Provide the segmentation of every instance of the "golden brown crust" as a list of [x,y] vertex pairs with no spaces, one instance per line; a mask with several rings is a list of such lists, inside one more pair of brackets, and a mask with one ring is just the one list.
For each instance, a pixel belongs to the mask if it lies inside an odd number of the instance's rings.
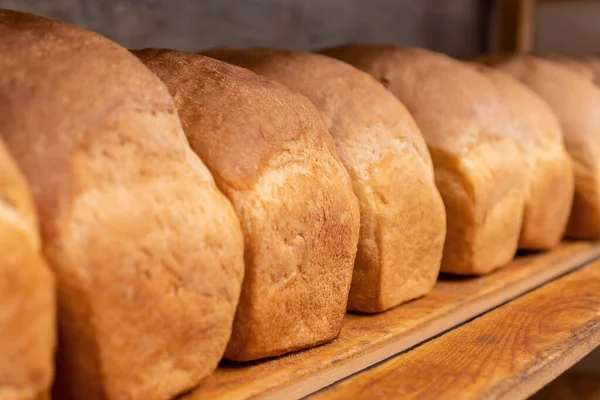
[[[155,49],[146,49],[132,52],[166,83],[177,105],[190,102],[189,106],[177,108],[183,127],[192,146],[209,168],[220,185],[224,185],[233,190],[247,190],[253,188],[272,159],[288,149],[290,143],[295,143],[308,136],[307,140],[318,138],[320,134],[313,130],[306,130],[304,125],[309,113],[306,109],[308,102],[274,82],[263,78],[247,70],[215,62],[187,53]],[[195,64],[205,79],[193,81],[193,89],[203,96],[196,99],[189,99],[183,77],[176,76],[167,78],[171,72],[185,73],[185,66]],[[202,139],[210,144],[198,150],[194,148],[195,135],[189,133],[196,130],[203,126]],[[212,99],[213,106],[208,108],[203,100],[204,96]],[[273,101],[279,101],[279,112],[273,113]],[[244,94],[231,91],[231,86]],[[298,106],[299,102],[305,104],[304,108]],[[231,82],[240,82],[234,86]],[[227,80],[232,75],[236,78]]]
[[523,207],[524,185],[523,156],[514,139],[507,132],[510,127],[492,83],[471,68],[446,56],[419,49],[366,45],[350,45],[326,50],[324,53],[350,63],[369,73],[381,82],[405,104],[420,128],[432,155],[437,185],[446,207],[448,230],[442,262],[442,271],[464,274],[485,273],[510,261],[516,249],[521,222],[520,211]]
[[592,70],[594,83],[598,86],[600,86],[600,57],[598,56],[591,56],[581,60],[581,62],[591,70]]
[[246,276],[226,357],[235,360],[248,360],[272,356],[322,343],[337,337],[345,310],[358,237],[359,221],[357,200],[352,191],[348,175],[335,155],[334,145],[317,112],[307,99],[286,89],[281,85],[244,69],[191,53],[148,49],[136,53],[167,85],[173,95],[191,146],[207,164],[220,188],[229,198],[238,212],[245,235]]
[[481,54],[470,59],[470,61],[489,66],[497,65],[511,60],[520,56],[528,57],[529,56],[533,56],[552,61],[563,66],[579,75],[587,80],[595,80],[595,73],[592,65],[581,60],[571,57],[559,54],[536,54],[507,52],[500,52],[502,53],[485,54]]
[[93,32],[23,13],[0,10],[0,132],[31,185],[39,215],[44,253],[57,278],[59,309],[59,341],[56,398],[71,399],[86,394],[86,399],[141,398],[150,399],[171,397],[190,388],[217,366],[229,336],[243,274],[243,237],[233,209],[217,189],[208,171],[188,147],[171,98],[163,84],[126,50]]
[[518,56],[494,66],[509,73],[524,83],[540,96],[551,108],[561,124],[566,148],[571,157],[575,173],[575,191],[572,209],[566,233],[567,237],[580,238],[600,238],[600,165],[598,159],[600,152],[600,91],[592,82],[563,66],[554,62],[531,56]]
[[33,400],[42,394],[49,392],[54,372],[54,354],[56,341],[55,326],[56,308],[55,303],[54,280],[41,254],[35,209],[26,182],[0,139],[0,252],[2,256],[0,260],[0,400]]
[[546,59],[557,63],[569,69],[577,74],[583,78],[590,81],[594,81],[595,77],[595,72],[590,66],[579,60],[574,58],[562,55],[556,54],[545,54],[539,56]]
[[352,180],[354,191],[360,202],[361,232],[347,309],[364,312],[379,312],[425,294],[433,287],[439,271],[445,233],[445,211],[434,181],[431,159],[424,141],[410,114],[396,98],[371,76],[343,62],[317,54],[267,49],[242,50],[238,49],[216,49],[204,54],[212,57],[241,66],[284,84],[289,88],[308,97],[320,112],[336,144],[337,151]]
[[509,132],[514,133],[526,157],[526,165],[528,176],[523,223],[518,247],[525,249],[542,250],[550,249],[559,243],[564,233],[571,209],[574,185],[573,168],[563,142],[560,123],[548,105],[532,91],[508,74],[479,64],[476,69],[489,79],[495,86],[505,109],[508,113],[513,127]]

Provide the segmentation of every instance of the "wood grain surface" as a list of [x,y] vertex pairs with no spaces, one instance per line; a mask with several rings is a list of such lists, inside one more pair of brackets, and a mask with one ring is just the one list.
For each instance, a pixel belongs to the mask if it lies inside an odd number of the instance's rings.
[[386,312],[374,315],[347,314],[339,339],[331,343],[285,356],[260,362],[237,364],[224,362],[215,373],[203,381],[199,387],[185,396],[185,400],[271,398],[282,399],[303,397],[441,333],[566,272],[576,268],[600,255],[600,245],[595,243],[571,242],[563,244],[551,252],[518,257],[514,262],[488,276],[473,278],[442,278],[429,295]]
[[527,398],[577,362],[600,344],[600,260],[550,283],[406,353],[379,365],[316,394],[312,399],[386,399],[391,398],[414,399],[504,399],[511,400]]

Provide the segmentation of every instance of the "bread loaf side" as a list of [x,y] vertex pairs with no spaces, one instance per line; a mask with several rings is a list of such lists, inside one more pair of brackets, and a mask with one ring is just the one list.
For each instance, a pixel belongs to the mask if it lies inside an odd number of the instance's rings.
[[0,261],[0,400],[32,400],[40,398],[49,393],[54,373],[54,354],[56,343],[55,323],[56,313],[54,279],[41,254],[40,237],[38,229],[36,213],[26,181],[0,139],[0,252],[1,256]]
[[495,86],[505,109],[508,112],[513,129],[509,131],[514,133],[526,157],[526,166],[528,170],[527,187],[525,194],[525,208],[519,244],[520,249],[547,250],[557,245],[563,237],[569,216],[573,198],[574,181],[572,164],[564,145],[559,121],[547,104],[531,90],[508,74],[479,64],[476,69],[488,78]]
[[241,222],[244,233],[246,274],[232,334],[225,356],[233,360],[250,360],[277,355],[326,342],[337,337],[345,311],[358,238],[359,224],[358,206],[348,175],[335,154],[334,145],[318,113],[307,99],[286,89],[281,85],[251,72],[201,55],[174,51],[149,49],[135,52],[166,84],[174,98],[186,133],[192,147],[212,172],[219,187],[233,203]]
[[575,179],[575,188],[573,204],[567,228],[566,235],[572,238],[587,239],[600,238],[600,90],[592,82],[566,67],[554,62],[531,56],[516,56],[498,64],[494,64],[497,68],[514,76],[538,94],[551,108],[561,124],[565,145],[573,164]]
[[596,55],[597,56],[592,56],[582,59],[581,62],[591,70],[592,70],[593,74],[593,80],[596,85],[600,85],[600,57]]
[[124,48],[92,32],[24,13],[0,10],[0,132],[31,185],[40,220],[43,251],[57,278],[59,310],[59,341],[55,397],[62,399],[166,399],[190,388],[217,366],[228,340],[243,276],[243,237],[234,210],[215,185],[208,170],[189,148],[172,99],[164,85]]
[[538,56],[551,61],[552,61],[565,67],[578,75],[583,78],[589,81],[595,81],[595,74],[594,70],[591,65],[574,58],[558,54],[543,54]]

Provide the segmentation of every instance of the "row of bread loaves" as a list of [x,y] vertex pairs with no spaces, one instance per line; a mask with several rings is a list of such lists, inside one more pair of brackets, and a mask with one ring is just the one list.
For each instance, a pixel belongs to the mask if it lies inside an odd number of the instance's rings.
[[[384,121],[388,120],[386,152],[401,148],[392,136],[398,129],[415,131],[412,137],[419,137],[419,127],[432,157],[437,188],[444,201],[447,218],[447,232],[441,264],[442,271],[462,274],[485,273],[510,261],[518,246],[527,249],[550,249],[561,240],[569,215],[573,190],[573,175],[571,163],[563,145],[560,125],[550,108],[531,91],[506,74],[482,67],[462,63],[439,54],[416,49],[353,45],[325,50],[324,54],[341,59],[367,72],[383,84],[408,108],[418,127],[407,114],[398,110],[401,105],[396,101],[396,112],[383,108],[383,97],[374,98],[374,94],[382,87],[371,80],[367,96],[364,92],[368,77],[348,65],[320,55],[267,49],[244,50],[227,48],[211,50],[205,55],[243,66],[280,82],[305,95],[317,106],[329,128],[341,157],[353,180],[354,188],[361,204],[361,232],[352,289],[350,295],[351,310],[371,311],[365,306],[352,307],[353,296],[359,294],[359,284],[367,281],[361,271],[374,270],[361,262],[373,235],[367,235],[374,208],[365,193],[381,192],[381,183],[374,188],[374,171],[386,174],[387,190],[403,190],[394,203],[382,195],[387,211],[394,205],[398,216],[405,215],[407,205],[400,203],[414,197],[408,207],[419,225],[399,219],[397,231],[410,232],[393,248],[387,269],[385,261],[380,271],[396,270],[399,257],[412,256],[422,274],[429,263],[421,262],[435,250],[423,245],[436,243],[427,229],[431,224],[435,208],[423,203],[422,186],[415,181],[406,151],[396,150],[396,159],[402,163],[400,170],[377,168],[381,164],[362,161],[367,157],[384,157],[378,154]],[[415,277],[411,262],[404,265],[400,273],[407,277]],[[399,126],[399,115],[405,115],[403,126]],[[412,287],[424,280],[412,278]],[[385,283],[393,280],[382,273]],[[387,295],[383,285],[378,293]],[[391,232],[388,224],[381,232]],[[383,249],[391,248],[381,241]],[[375,304],[379,311],[386,308]],[[404,134],[404,146],[409,138]],[[429,289],[421,287],[421,294]]]
[[[356,45],[325,50],[320,54],[263,49],[214,49],[202,55],[154,48],[130,52],[95,33],[28,14],[0,10],[0,135],[9,151],[0,153],[0,163],[10,174],[0,179],[0,223],[5,223],[0,248],[22,249],[24,254],[2,260],[0,274],[2,300],[0,358],[0,399],[33,399],[49,389],[53,376],[55,280],[58,333],[54,394],[56,399],[169,399],[195,386],[225,357],[237,361],[265,358],[325,343],[338,336],[345,311],[379,312],[428,293],[440,272],[482,275],[511,261],[517,248],[543,250],[557,246],[565,231],[578,238],[600,238],[600,204],[594,129],[600,93],[589,80],[551,61],[525,58],[503,59],[498,69],[462,62],[426,50]],[[561,102],[557,89],[544,87],[546,65],[567,85],[574,79],[569,99]],[[586,110],[573,109],[574,97]]]
[[[566,233],[568,237],[584,239],[600,239],[600,91],[591,78],[583,74],[572,66],[531,56],[507,56],[502,58],[488,57],[480,57],[478,61],[494,66],[498,69],[511,75],[529,87],[552,109],[562,128],[563,140],[572,161],[575,180],[575,190],[572,209]],[[547,201],[556,200],[555,195]]]
[[173,96],[192,108],[180,111],[187,140],[174,101],[166,86],[129,51],[94,33],[29,14],[0,10],[0,133],[8,151],[2,154],[3,176],[1,194],[2,248],[21,246],[9,257],[3,256],[0,272],[3,298],[0,319],[0,393],[2,400],[44,398],[53,379],[56,313],[58,337],[53,395],[58,399],[169,399],[193,387],[214,369],[223,355],[238,360],[272,356],[335,339],[345,314],[359,232],[359,209],[349,176],[335,153],[335,146],[315,107],[304,97],[251,72],[203,57],[206,76]]

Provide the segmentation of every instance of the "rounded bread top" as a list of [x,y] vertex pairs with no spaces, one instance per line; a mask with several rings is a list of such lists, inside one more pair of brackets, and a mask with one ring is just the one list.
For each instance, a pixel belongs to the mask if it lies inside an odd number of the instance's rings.
[[516,56],[497,65],[495,67],[512,75],[532,89],[550,106],[560,122],[566,146],[570,153],[586,164],[594,164],[596,155],[600,152],[600,91],[592,82],[566,67],[552,61],[532,56]]
[[372,75],[381,82],[404,103],[416,121],[430,149],[456,155],[464,155],[483,141],[492,141],[506,136],[506,130],[510,128],[493,84],[478,72],[463,63],[442,54],[421,49],[371,45],[348,45],[340,47],[328,49],[322,53],[347,62]]
[[229,48],[219,48],[203,53],[209,56],[247,68],[257,73],[282,83],[287,87],[308,97],[320,112],[326,126],[337,144],[343,142],[345,146],[337,148],[341,155],[350,157],[356,162],[362,159],[371,162],[378,160],[391,150],[403,151],[407,144],[417,152],[427,165],[431,167],[431,159],[423,138],[411,115],[399,100],[370,75],[348,64],[336,59],[318,54],[296,51],[257,48],[248,50]]
[[595,77],[595,73],[593,69],[583,61],[570,57],[558,54],[543,54],[545,55],[540,55],[540,57],[553,61],[566,67],[572,71],[576,73],[582,77],[590,81],[594,81]]
[[[122,47],[98,34],[73,26],[26,13],[0,9],[0,119],[1,133],[8,148],[29,182],[34,196],[45,234],[58,227],[50,221],[58,221],[77,193],[116,181],[129,186],[157,171],[189,160],[189,148],[177,117],[174,103],[164,84],[135,57]],[[174,160],[175,164],[163,161]]]
[[516,133],[522,141],[542,149],[554,149],[558,146],[562,147],[562,135],[560,123],[550,107],[533,91],[508,73],[479,64],[473,64],[475,68],[493,82],[495,86]]
[[[0,99],[1,105],[0,122],[3,128],[3,135],[11,142],[19,142],[23,146],[9,146],[26,152],[28,148],[40,146],[44,140],[49,144],[58,142],[71,149],[88,141],[95,125],[107,119],[112,115],[126,112],[155,114],[163,112],[175,115],[175,108],[166,88],[141,62],[119,45],[91,31],[26,13],[0,9]],[[169,132],[154,132],[159,136]]]
[[155,49],[146,49],[133,52],[154,72],[165,82],[176,102],[184,129],[192,147],[211,170],[216,180],[236,190],[250,189],[275,157],[284,152],[297,156],[303,153],[310,159],[310,154],[321,146],[335,155],[333,143],[319,114],[309,100],[276,82],[239,67],[201,55],[179,51]]
[[593,78],[594,82],[597,86],[600,85],[600,57],[596,55],[592,56],[581,59],[581,62],[590,69],[593,73]]

